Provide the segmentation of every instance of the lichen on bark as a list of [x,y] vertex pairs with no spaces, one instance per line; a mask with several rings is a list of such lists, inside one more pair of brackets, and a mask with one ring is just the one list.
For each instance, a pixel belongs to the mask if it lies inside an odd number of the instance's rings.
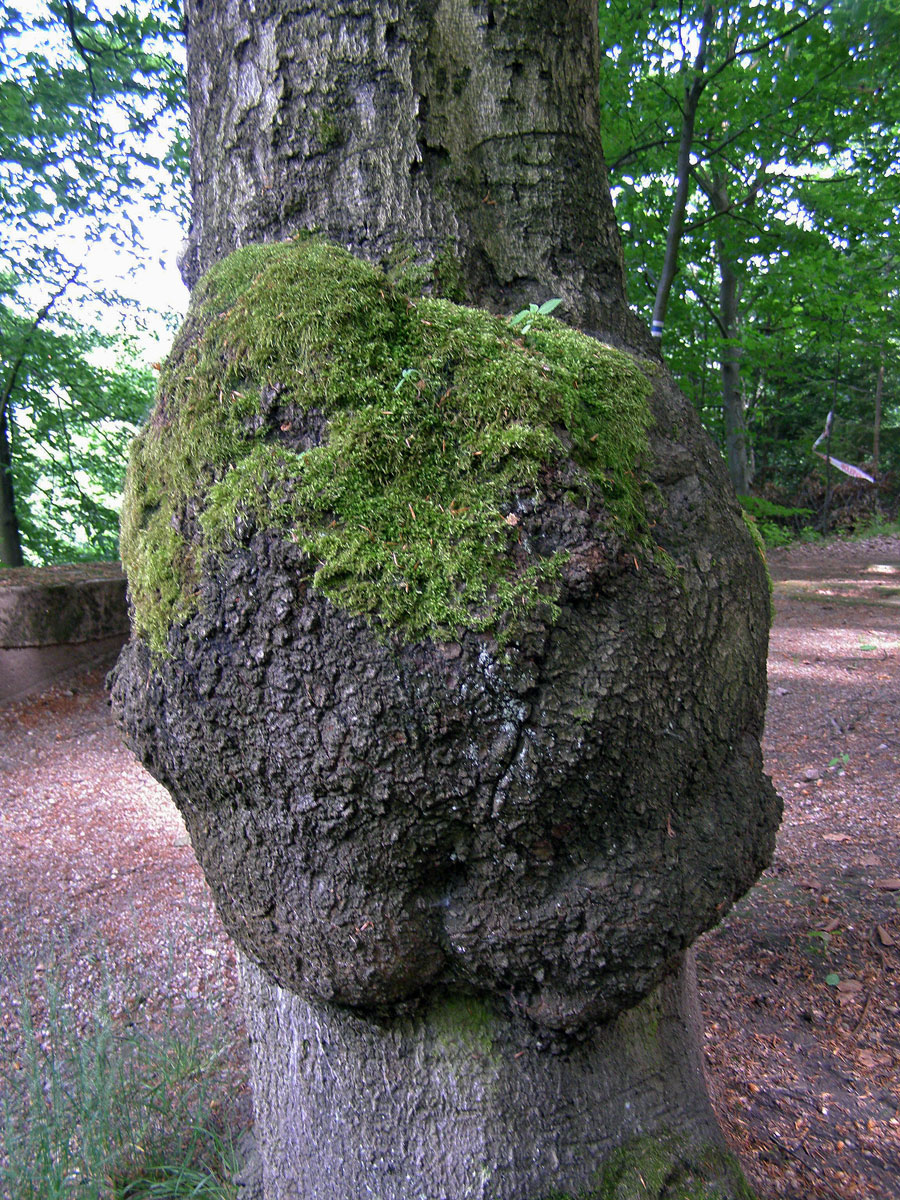
[[238,250],[211,270],[195,292],[190,313],[162,373],[157,408],[133,450],[123,515],[122,546],[138,630],[161,652],[170,626],[195,611],[201,562],[250,526],[280,531],[315,563],[313,584],[339,606],[411,637],[456,638],[461,627],[496,630],[504,640],[540,604],[554,605],[566,551],[545,554],[528,544],[528,514],[549,479],[565,473],[567,490],[581,509],[602,507],[610,530],[638,545],[647,541],[642,469],[646,469],[649,371],[635,360],[544,316],[530,321],[527,335],[501,318],[442,299],[408,296],[380,271],[322,240],[307,238]]

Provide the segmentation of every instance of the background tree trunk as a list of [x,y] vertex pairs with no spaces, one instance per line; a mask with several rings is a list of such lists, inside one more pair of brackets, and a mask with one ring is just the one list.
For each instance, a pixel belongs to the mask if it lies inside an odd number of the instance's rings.
[[693,148],[696,116],[700,100],[706,85],[705,68],[707,46],[713,27],[715,12],[712,4],[707,4],[704,9],[697,56],[694,63],[692,78],[685,85],[683,91],[682,118],[676,173],[676,188],[667,233],[662,273],[656,289],[651,326],[652,337],[661,340],[671,289],[677,274],[679,253],[691,183],[691,156]]
[[[738,338],[738,277],[733,258],[727,243],[727,229],[723,229],[716,237],[716,252],[719,270],[719,302],[718,325],[723,341],[721,354],[720,373],[727,462],[730,479],[737,493],[743,495],[748,494],[752,477],[748,448],[744,401],[740,369],[741,349]],[[731,208],[726,178],[718,173],[704,187],[714,211],[721,219]]]
[[[562,5],[536,0],[499,3],[334,0],[302,8],[273,0],[222,5],[187,0],[188,64],[192,125],[193,223],[181,264],[188,284],[238,245],[284,239],[308,227],[373,262],[430,261],[443,290],[505,313],[558,295],[572,324],[639,352],[654,355],[653,343],[627,307],[621,250],[598,136],[596,4],[588,0]],[[352,1200],[369,1195],[384,1200],[523,1200],[590,1187],[612,1150],[636,1138],[675,1132],[652,1196],[701,1167],[720,1180],[723,1196],[740,1194],[731,1166],[712,1169],[706,1151],[720,1140],[702,1080],[693,977],[678,959],[665,982],[632,1010],[575,1041],[536,1028],[499,1002],[449,995],[433,998],[428,1009],[378,1019],[331,1004],[313,1004],[276,986],[256,964],[245,962],[243,978],[252,1053],[255,1102],[267,1200]]]
[[738,340],[738,282],[736,273],[721,238],[717,240],[720,276],[720,318],[723,335],[720,371],[728,469],[732,484],[739,495],[747,495],[751,481],[743,391],[741,383],[740,362],[741,350]]
[[874,401],[873,431],[872,448],[873,475],[877,480],[879,472],[880,444],[884,383],[886,346],[883,341],[880,350],[879,367],[878,371]]
[[24,561],[15,504],[15,497],[12,474],[12,451],[7,408],[4,404],[0,410],[0,566],[11,567],[22,566]]

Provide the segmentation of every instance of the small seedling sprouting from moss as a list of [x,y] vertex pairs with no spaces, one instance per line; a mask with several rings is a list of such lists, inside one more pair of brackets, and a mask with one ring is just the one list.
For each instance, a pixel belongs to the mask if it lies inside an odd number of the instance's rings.
[[522,334],[529,334],[536,316],[550,315],[561,303],[561,299],[553,298],[544,302],[539,306],[533,303],[509,318],[509,324],[514,328],[522,324]]

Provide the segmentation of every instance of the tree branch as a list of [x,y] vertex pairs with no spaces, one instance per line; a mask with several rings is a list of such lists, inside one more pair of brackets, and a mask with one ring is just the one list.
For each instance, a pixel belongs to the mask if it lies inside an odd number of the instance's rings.
[[50,298],[35,316],[21,344],[17,358],[13,364],[5,386],[0,397],[0,418],[5,417],[12,397],[19,373],[25,359],[28,347],[41,323],[46,319],[55,303],[61,298],[84,268],[79,264],[71,275]]
[[733,47],[718,66],[706,77],[708,83],[716,78],[740,55],[751,55],[758,54],[776,44],[787,39],[826,11],[827,6],[823,5],[813,9],[806,17],[799,20],[785,30],[775,34],[752,46],[739,48],[736,41]]
[[90,52],[78,35],[75,25],[75,10],[70,0],[65,0],[64,5],[65,9],[66,23],[74,48],[84,63],[87,70],[92,98],[96,103],[97,95],[91,59]]

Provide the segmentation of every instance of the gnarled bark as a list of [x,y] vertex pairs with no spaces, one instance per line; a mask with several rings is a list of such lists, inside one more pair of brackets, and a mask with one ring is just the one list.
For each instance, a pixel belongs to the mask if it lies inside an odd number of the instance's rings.
[[508,312],[552,296],[562,298],[568,319],[611,340],[646,346],[647,334],[625,303],[624,267],[599,136],[596,6],[585,0],[556,6],[533,0],[514,4],[443,0],[437,3],[341,0],[315,6],[280,3],[186,4],[192,147],[193,217],[181,268],[189,285],[228,251],[252,242],[286,239],[299,229],[316,228],[331,241],[375,262],[403,257],[442,258],[471,302]]
[[[712,1178],[723,1196],[742,1195],[736,1173],[711,1168],[704,1149],[718,1138],[702,1081],[686,947],[751,883],[770,856],[780,805],[760,765],[768,602],[764,567],[746,532],[719,457],[664,371],[655,367],[649,460],[640,464],[655,548],[633,546],[609,525],[600,484],[587,484],[574,459],[553,469],[531,499],[513,489],[529,555],[567,551],[555,615],[538,612],[503,652],[488,633],[465,632],[454,642],[381,635],[316,592],[310,562],[280,531],[246,526],[199,572],[199,612],[171,626],[163,660],[135,638],[118,665],[113,704],[131,743],[177,800],[226,924],[241,947],[267,1199],[529,1200],[595,1185],[614,1149],[657,1133],[672,1163],[662,1179]],[[560,295],[572,322],[642,353],[652,345],[626,309],[621,255],[603,170],[596,100],[596,8],[589,3],[350,3],[190,3],[188,7],[195,217],[183,267],[190,281],[234,247],[313,227],[373,262],[404,254],[448,268],[468,299],[504,311]],[[258,418],[312,446],[327,436],[321,414],[270,409]],[[177,532],[189,541],[198,513],[186,507]],[[169,420],[163,395],[155,421]]]

